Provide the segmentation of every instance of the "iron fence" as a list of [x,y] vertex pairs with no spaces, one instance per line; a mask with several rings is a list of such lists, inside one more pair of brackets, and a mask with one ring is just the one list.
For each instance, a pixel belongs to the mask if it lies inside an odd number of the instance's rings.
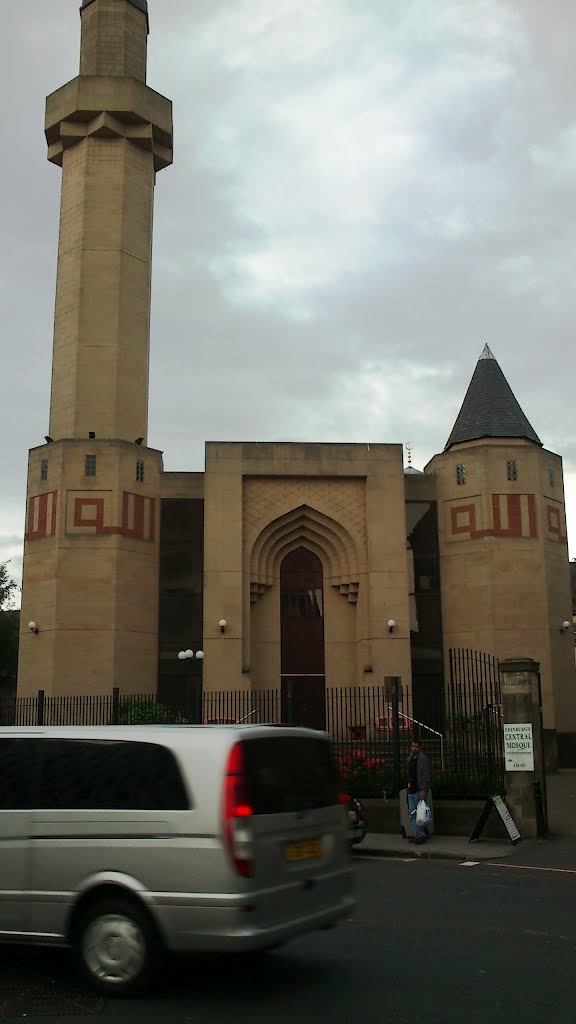
[[346,784],[359,796],[380,796],[383,790],[394,794],[404,782],[412,737],[421,738],[432,763],[435,793],[487,795],[500,785],[503,777],[502,736],[498,666],[493,658],[474,652],[453,651],[450,656],[450,678],[445,694],[432,701],[426,697],[427,721],[415,712],[412,694],[397,678],[389,678],[384,686],[327,688],[320,711],[317,697],[309,705],[306,700],[288,701],[279,690],[198,692],[184,702],[160,702],[156,694],[121,694],[117,688],[109,695],[50,696],[41,691],[36,696],[0,699],[0,725],[99,725],[177,723],[199,724],[266,723],[324,727],[331,737],[335,757]]

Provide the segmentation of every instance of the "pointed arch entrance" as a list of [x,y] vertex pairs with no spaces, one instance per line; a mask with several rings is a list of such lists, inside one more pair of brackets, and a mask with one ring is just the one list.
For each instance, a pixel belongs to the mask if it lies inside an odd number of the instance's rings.
[[298,546],[283,558],[280,568],[281,667],[282,715],[284,721],[297,720],[313,728],[325,729],[325,658],[323,568],[321,560],[314,552],[303,546]]

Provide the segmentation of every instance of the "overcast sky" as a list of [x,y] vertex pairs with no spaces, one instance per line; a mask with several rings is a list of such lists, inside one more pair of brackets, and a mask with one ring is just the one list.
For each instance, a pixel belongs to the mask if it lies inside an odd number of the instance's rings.
[[[564,457],[571,553],[576,557],[576,428],[574,395],[576,117],[574,113],[576,8],[575,0],[150,0],[149,85],[174,100],[175,164],[158,175],[156,188],[149,444],[165,451],[165,469],[202,470],[204,440],[273,440],[411,442],[418,468],[444,447],[481,350],[488,341],[529,420],[546,446]],[[0,559],[11,558],[14,575],[20,574],[28,448],[43,442],[48,423],[60,170],[47,163],[43,129],[44,97],[77,74],[79,51],[79,0],[28,0],[2,5],[0,59],[2,132],[0,289],[2,301]]]

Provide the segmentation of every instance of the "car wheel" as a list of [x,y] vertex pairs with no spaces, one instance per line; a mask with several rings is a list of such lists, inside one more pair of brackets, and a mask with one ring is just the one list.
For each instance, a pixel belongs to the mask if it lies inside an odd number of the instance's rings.
[[163,950],[161,940],[146,910],[135,901],[119,897],[102,899],[89,904],[81,913],[74,929],[72,943],[74,953],[84,976],[93,988],[106,995],[116,997],[135,995],[148,989],[155,979],[161,966]]

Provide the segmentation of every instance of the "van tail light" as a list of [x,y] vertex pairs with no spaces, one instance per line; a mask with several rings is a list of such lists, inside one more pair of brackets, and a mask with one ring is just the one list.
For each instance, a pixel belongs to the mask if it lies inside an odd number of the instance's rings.
[[236,743],[230,750],[225,770],[223,800],[223,833],[225,846],[237,873],[244,877],[253,877],[253,840],[251,824],[253,809],[248,800],[243,747],[242,743]]
[[350,799],[350,797],[348,793],[341,791],[340,791],[338,795],[338,802],[345,805],[349,803]]

